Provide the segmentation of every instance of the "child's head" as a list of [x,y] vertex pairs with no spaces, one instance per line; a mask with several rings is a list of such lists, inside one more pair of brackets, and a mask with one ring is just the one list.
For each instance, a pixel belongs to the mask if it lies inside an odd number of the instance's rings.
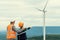
[[19,22],[18,25],[20,28],[23,28],[24,24],[23,22]]

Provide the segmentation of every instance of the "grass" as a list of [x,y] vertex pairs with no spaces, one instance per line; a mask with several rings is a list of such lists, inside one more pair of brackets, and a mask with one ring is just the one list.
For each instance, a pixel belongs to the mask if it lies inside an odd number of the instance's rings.
[[[56,35],[58,34],[49,34],[47,35],[46,36],[46,40],[60,40],[60,34]],[[43,40],[43,36],[33,36],[35,37],[31,37],[26,40]],[[6,40],[6,35],[1,35],[0,38],[0,40]]]
[[33,37],[27,39],[29,40],[43,40],[43,37],[41,36],[37,36]]
[[60,40],[60,33],[59,35],[55,34],[50,35],[52,34],[48,35],[46,35],[46,40]]

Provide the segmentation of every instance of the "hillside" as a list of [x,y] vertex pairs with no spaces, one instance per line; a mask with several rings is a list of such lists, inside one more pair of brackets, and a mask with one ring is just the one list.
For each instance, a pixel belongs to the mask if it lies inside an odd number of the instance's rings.
[[46,40],[60,40],[60,34],[53,34],[51,35],[46,35]]

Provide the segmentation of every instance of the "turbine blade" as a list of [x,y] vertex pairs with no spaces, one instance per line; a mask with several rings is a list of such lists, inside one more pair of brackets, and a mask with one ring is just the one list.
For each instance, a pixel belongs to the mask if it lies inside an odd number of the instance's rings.
[[48,0],[47,1],[45,5],[43,10],[45,10],[45,9],[47,6]]
[[41,10],[37,8],[35,8],[39,11],[44,11],[42,10]]

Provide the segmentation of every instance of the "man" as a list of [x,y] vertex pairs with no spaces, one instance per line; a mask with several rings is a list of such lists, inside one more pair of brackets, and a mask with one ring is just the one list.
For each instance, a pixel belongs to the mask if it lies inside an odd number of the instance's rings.
[[11,29],[15,26],[14,25],[15,21],[11,21],[9,25],[7,27],[7,40],[16,40],[16,32]]
[[14,26],[13,29],[16,33],[17,31],[17,40],[26,40],[27,39],[26,32],[25,31],[29,29],[30,29],[30,27],[28,28],[23,28],[24,24],[23,22],[19,22],[18,26],[21,28],[19,30],[15,30]]

